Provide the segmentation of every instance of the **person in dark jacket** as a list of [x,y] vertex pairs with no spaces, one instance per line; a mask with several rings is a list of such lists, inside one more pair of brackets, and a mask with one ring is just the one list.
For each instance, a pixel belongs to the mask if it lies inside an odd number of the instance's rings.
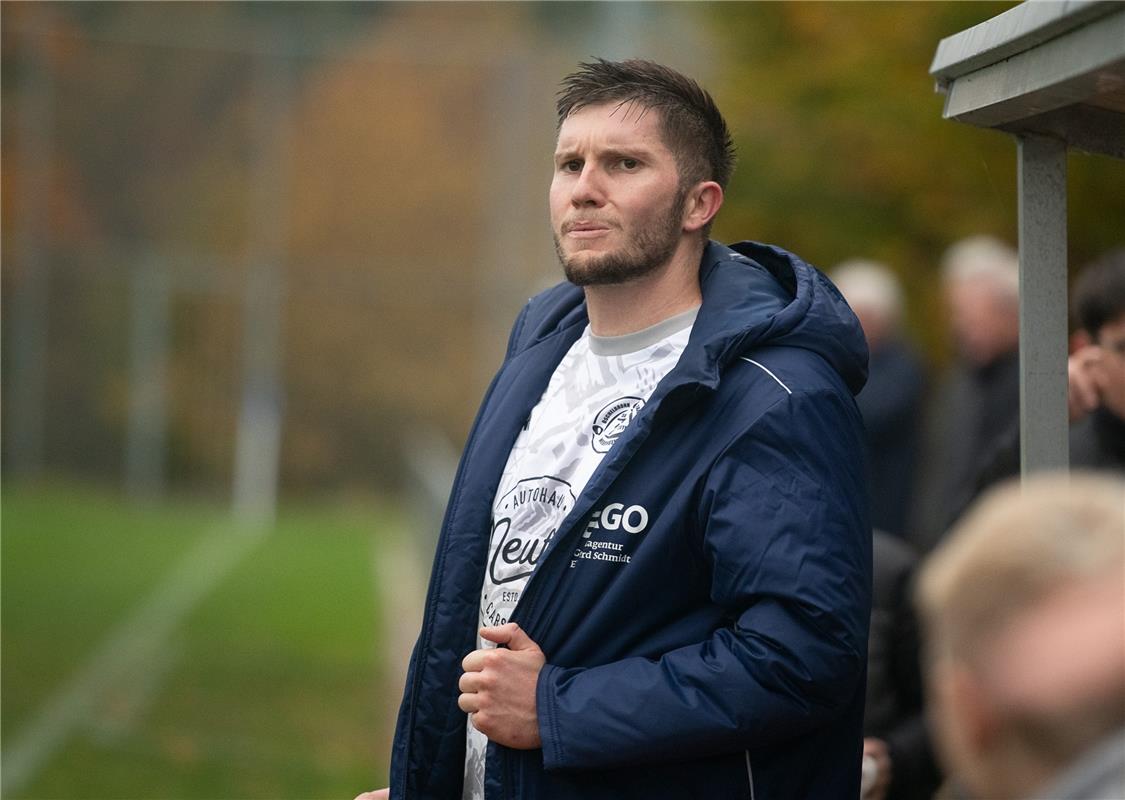
[[973,498],[977,478],[1012,424],[1019,424],[1019,273],[1017,252],[1009,244],[989,236],[975,236],[956,242],[942,257],[942,283],[957,360],[934,398],[922,459],[914,522],[909,531],[912,546],[922,555],[932,550]]
[[557,250],[568,281],[531,299],[514,324],[505,360],[485,397],[464,451],[440,535],[420,635],[412,657],[392,747],[391,798],[834,798],[858,795],[872,565],[861,422],[854,398],[865,381],[867,352],[857,320],[828,279],[780,248],[748,242],[728,247],[706,239],[734,163],[728,129],[709,95],[687,77],[649,61],[587,63],[563,81],[550,205]]
[[[1079,344],[1068,360],[1069,445],[1070,467],[1125,473],[1125,249],[1118,249],[1105,254],[1081,271],[1074,290],[1072,310],[1079,327],[1075,337]],[[966,505],[1003,480],[1018,475],[1020,467],[1020,426],[1017,418],[1009,426],[986,459],[976,478],[973,493],[967,497]]]
[[920,437],[920,421],[925,383],[922,361],[902,330],[904,303],[900,283],[889,267],[881,263],[864,259],[850,259],[834,267],[829,275],[860,320],[870,352],[867,384],[857,398],[867,434],[869,487],[871,494],[871,520],[873,528],[901,537],[906,534],[914,486],[915,469]]
[[1079,277],[1074,294],[1074,311],[1081,328],[1089,338],[1089,343],[1073,354],[1068,364],[1071,426],[1070,438],[1071,466],[1125,472],[1125,248],[1119,248],[1106,254],[1085,268]]
[[872,787],[861,800],[929,800],[940,785],[942,777],[937,765],[925,716],[919,630],[913,600],[913,581],[918,562],[916,554],[901,538],[876,529],[873,534],[873,604],[869,642],[868,683],[864,722],[864,755],[870,762],[865,769],[871,777],[864,782]]

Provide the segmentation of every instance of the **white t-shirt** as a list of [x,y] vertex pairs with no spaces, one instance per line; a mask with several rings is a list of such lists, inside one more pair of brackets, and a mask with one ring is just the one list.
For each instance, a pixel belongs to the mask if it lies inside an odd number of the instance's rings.
[[[602,459],[641,408],[662,378],[675,366],[688,341],[697,308],[634,333],[616,337],[597,337],[587,328],[559,364],[511,450],[494,499],[490,545],[481,594],[479,621],[480,627],[506,624],[537,562]],[[487,738],[468,723],[463,799],[482,800]],[[478,637],[478,648],[495,646]]]

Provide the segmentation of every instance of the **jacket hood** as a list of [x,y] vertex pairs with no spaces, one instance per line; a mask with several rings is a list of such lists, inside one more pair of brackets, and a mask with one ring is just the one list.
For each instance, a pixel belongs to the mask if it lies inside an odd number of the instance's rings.
[[868,346],[857,318],[838,290],[824,274],[790,252],[775,246],[746,241],[727,246],[711,241],[703,253],[700,276],[704,303],[693,336],[701,341],[708,355],[706,369],[716,380],[719,369],[752,348],[767,346],[799,347],[819,354],[842,376],[853,395],[858,394],[867,380]]
[[[752,349],[768,346],[800,347],[819,354],[842,376],[853,395],[861,390],[867,378],[868,348],[858,320],[835,286],[819,271],[790,252],[774,246],[748,241],[727,246],[710,240],[701,258],[700,279],[703,301],[692,332],[690,342],[674,372],[684,381],[695,381],[710,388],[717,386],[723,367]],[[538,307],[532,331],[516,332],[511,346],[517,351],[569,327],[588,322],[583,290],[565,282],[532,299]]]

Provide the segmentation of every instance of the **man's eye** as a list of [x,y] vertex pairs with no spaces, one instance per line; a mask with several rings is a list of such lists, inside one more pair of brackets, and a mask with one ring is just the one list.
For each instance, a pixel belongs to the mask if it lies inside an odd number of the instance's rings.
[[561,169],[565,172],[580,172],[583,164],[577,160],[570,160],[562,164]]
[[622,159],[620,163],[622,167],[628,170],[632,170],[637,168],[639,166],[639,162],[636,159],[626,158]]

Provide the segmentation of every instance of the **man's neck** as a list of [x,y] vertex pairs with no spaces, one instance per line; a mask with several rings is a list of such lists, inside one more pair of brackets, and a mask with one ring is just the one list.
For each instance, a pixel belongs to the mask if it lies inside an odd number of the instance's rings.
[[586,286],[585,291],[587,307],[592,332],[599,336],[619,336],[642,330],[675,315],[699,306],[702,300],[699,282],[699,265],[703,251],[697,242],[681,244],[667,264],[638,279],[620,284]]

